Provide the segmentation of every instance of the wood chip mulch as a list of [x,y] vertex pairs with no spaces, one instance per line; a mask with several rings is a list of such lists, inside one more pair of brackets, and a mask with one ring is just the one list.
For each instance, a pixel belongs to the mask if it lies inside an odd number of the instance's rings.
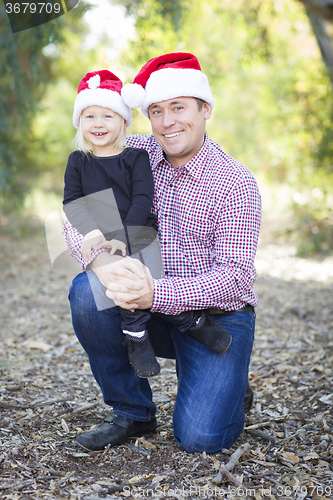
[[99,452],[83,453],[73,442],[76,435],[102,420],[109,413],[91,373],[87,359],[73,332],[67,298],[70,276],[54,271],[51,266],[43,234],[39,231],[27,238],[21,239],[0,230],[0,304],[1,326],[0,363],[0,498],[17,500],[62,498],[71,499],[167,498],[276,499],[333,499],[333,259],[298,259],[289,246],[261,240],[257,263],[259,277],[255,287],[261,301],[257,309],[256,338],[249,377],[255,393],[255,403],[246,418],[244,432],[232,448],[210,456],[206,454],[187,454],[173,440],[172,417],[177,384],[173,360],[161,360],[162,370],[160,375],[152,379],[152,387],[158,408],[158,432],[154,436],[129,440],[126,444]]

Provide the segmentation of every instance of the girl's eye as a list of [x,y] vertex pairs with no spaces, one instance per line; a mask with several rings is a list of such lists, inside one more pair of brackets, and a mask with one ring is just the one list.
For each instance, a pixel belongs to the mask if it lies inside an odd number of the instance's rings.
[[86,118],[91,119],[89,118],[93,118],[93,115],[87,115]]
[[111,118],[113,117],[109,115],[105,115],[105,118]]

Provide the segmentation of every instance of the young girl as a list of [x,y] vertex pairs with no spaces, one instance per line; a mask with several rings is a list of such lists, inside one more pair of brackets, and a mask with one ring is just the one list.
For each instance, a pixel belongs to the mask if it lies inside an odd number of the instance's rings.
[[[84,237],[81,249],[82,254],[86,259],[90,259],[92,249],[107,248],[111,253],[120,252],[122,256],[131,255],[146,261],[154,279],[161,278],[162,269],[156,229],[156,219],[151,212],[154,189],[148,154],[145,150],[125,146],[126,129],[131,123],[131,110],[123,101],[121,97],[122,82],[111,71],[104,70],[88,73],[80,83],[74,106],[73,123],[77,129],[76,142],[78,149],[69,156],[65,174],[64,210],[70,222]],[[118,307],[122,319],[121,328],[126,337],[129,359],[138,376],[147,377],[159,374],[160,368],[149,340],[146,324],[150,317],[149,310],[137,310],[133,312]],[[158,315],[177,325],[182,332],[187,331],[198,340],[214,351],[220,353],[225,351],[230,345],[231,337],[206,311],[186,311],[177,316]],[[141,258],[148,250],[149,255],[145,259]]]

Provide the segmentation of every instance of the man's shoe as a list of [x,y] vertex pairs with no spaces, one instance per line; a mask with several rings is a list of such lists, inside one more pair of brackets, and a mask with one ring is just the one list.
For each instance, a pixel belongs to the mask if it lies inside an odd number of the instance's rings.
[[104,449],[107,445],[116,446],[122,444],[130,437],[141,436],[156,432],[157,423],[155,418],[147,422],[136,421],[119,415],[112,415],[94,429],[86,432],[76,437],[75,442],[78,445],[88,451],[95,451]]
[[254,394],[253,396],[253,391],[249,382],[248,380],[244,399],[244,409],[245,413],[248,413],[250,410],[253,404]]
[[146,336],[145,340],[141,341],[135,341],[130,339],[129,335],[126,335],[126,340],[128,352],[129,360],[137,375],[142,378],[145,378],[157,375],[160,371],[160,366],[155,357],[155,354],[150,342],[148,335]]
[[222,327],[218,322],[214,320],[210,314],[206,311],[202,311],[200,315],[197,320],[197,324],[189,329],[188,332],[195,338],[200,342],[205,345],[211,350],[216,353],[220,354],[225,352],[231,344],[232,338],[229,332]]

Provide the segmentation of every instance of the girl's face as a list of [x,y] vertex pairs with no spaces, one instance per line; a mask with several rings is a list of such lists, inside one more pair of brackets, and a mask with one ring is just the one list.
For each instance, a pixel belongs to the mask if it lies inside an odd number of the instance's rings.
[[93,153],[97,156],[110,156],[118,153],[121,151],[115,151],[114,146],[116,140],[120,132],[123,119],[121,116],[110,109],[95,105],[85,108],[81,115],[81,122],[83,137],[92,145]]

